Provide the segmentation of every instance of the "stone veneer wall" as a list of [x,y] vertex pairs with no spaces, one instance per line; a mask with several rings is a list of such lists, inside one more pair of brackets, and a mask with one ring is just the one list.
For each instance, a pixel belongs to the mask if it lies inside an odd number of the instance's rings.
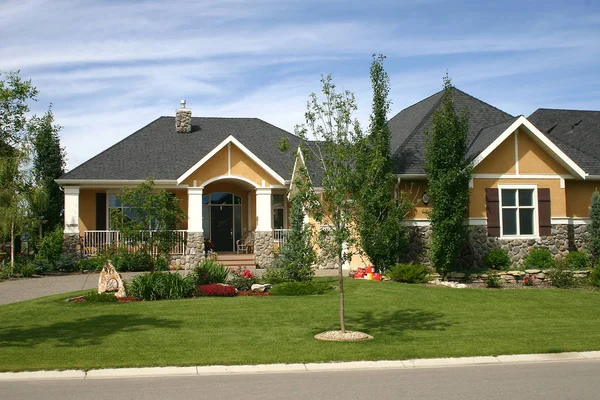
[[256,231],[254,239],[254,257],[255,265],[261,268],[265,268],[271,266],[274,260],[274,256],[273,237],[273,233],[269,231]]
[[188,231],[185,251],[183,255],[171,255],[171,263],[183,269],[191,269],[198,265],[204,258],[204,237],[203,233],[189,232]]
[[[503,239],[487,236],[487,226],[471,226],[469,237],[474,250],[474,264],[483,267],[484,258],[488,251],[495,247],[501,247],[507,251],[513,263],[519,264],[528,253],[532,247],[539,247],[548,248],[556,259],[563,257],[570,251],[585,250],[589,242],[589,235],[587,231],[587,225],[569,225],[560,224],[552,226],[552,234],[538,239]],[[429,260],[427,254],[429,242],[431,238],[431,227],[415,226],[409,228],[409,243],[402,261],[413,261],[429,265]]]
[[63,238],[63,242],[62,253],[65,254],[75,256],[81,256],[81,242],[79,234],[64,234]]

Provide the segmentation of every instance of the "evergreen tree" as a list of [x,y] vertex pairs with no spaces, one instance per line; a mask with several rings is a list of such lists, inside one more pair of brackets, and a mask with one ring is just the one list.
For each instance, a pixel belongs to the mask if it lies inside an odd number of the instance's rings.
[[453,87],[447,74],[444,80],[444,89],[440,107],[434,114],[432,126],[425,149],[425,168],[428,184],[428,191],[431,201],[431,209],[428,213],[432,228],[430,258],[437,271],[444,275],[456,267],[461,252],[468,238],[468,228],[464,223],[468,211],[469,199],[469,189],[468,185],[472,174],[472,168],[466,159],[469,118],[465,109],[461,116],[457,115],[453,101]]
[[596,189],[592,196],[590,210],[591,225],[589,226],[590,242],[589,249],[593,259],[594,265],[600,261],[600,194]]
[[63,222],[64,202],[64,196],[55,180],[61,177],[65,172],[65,153],[60,144],[60,139],[58,133],[61,127],[54,124],[53,112],[49,110],[42,118],[35,118],[33,122],[34,130],[33,144],[35,153],[33,164],[34,174],[39,184],[45,188],[47,195],[47,202],[41,209],[33,211],[40,217],[48,221],[44,227],[45,231],[50,232],[54,231],[56,227],[62,226]]
[[357,141],[355,158],[357,177],[354,181],[356,188],[352,192],[352,197],[357,206],[356,222],[360,240],[360,245],[375,267],[378,272],[383,272],[398,261],[400,255],[407,242],[406,230],[399,224],[410,206],[403,195],[396,199],[392,197],[397,179],[392,170],[392,164],[390,154],[390,132],[387,122],[387,116],[390,106],[388,98],[389,90],[389,78],[383,67],[384,55],[374,56],[370,71],[373,94],[373,100],[369,134]]

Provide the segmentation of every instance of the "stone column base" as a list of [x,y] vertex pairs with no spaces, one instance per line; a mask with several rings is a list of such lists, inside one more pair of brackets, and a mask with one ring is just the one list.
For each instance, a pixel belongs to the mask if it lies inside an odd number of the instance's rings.
[[205,257],[204,252],[204,236],[202,232],[188,232],[184,256],[172,256],[172,262],[184,269],[190,270],[196,267],[199,263],[203,261]]
[[71,256],[77,257],[81,256],[81,243],[79,234],[63,234],[63,240],[62,253]]
[[274,251],[273,242],[273,233],[269,231],[264,231],[260,232],[255,232],[254,245],[254,261],[256,266],[260,268],[265,268],[271,266],[274,260],[274,256],[273,251]]

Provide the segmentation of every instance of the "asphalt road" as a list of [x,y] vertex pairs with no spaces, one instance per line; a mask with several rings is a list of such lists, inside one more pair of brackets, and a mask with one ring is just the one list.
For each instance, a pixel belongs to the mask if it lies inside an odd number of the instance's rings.
[[397,370],[374,370],[343,372],[313,372],[156,378],[63,380],[57,381],[26,381],[0,382],[0,396],[1,400],[24,399],[64,400],[75,399],[149,399],[262,399],[415,399],[459,399],[463,400],[498,399],[546,399],[600,399],[600,360],[584,360],[547,363],[428,368]]

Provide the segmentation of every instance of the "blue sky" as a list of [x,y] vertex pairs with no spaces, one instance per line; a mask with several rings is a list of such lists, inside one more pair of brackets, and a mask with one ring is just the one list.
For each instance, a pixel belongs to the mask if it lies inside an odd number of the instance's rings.
[[183,98],[196,116],[235,116],[258,117],[287,130],[302,122],[306,99],[311,92],[318,91],[320,74],[332,73],[337,85],[355,93],[360,107],[356,117],[366,126],[370,109],[370,86],[368,70],[373,52],[387,55],[385,66],[391,78],[392,114],[440,90],[447,69],[456,87],[511,114],[527,116],[537,108],[600,109],[600,0],[542,1],[443,1],[429,0],[365,1],[343,0],[322,1],[304,0],[138,1],[0,0],[0,71],[20,70],[41,92],[34,110],[40,113],[52,102],[57,122],[62,125],[61,138],[67,150],[69,169],[74,167],[162,115],[173,115]]

